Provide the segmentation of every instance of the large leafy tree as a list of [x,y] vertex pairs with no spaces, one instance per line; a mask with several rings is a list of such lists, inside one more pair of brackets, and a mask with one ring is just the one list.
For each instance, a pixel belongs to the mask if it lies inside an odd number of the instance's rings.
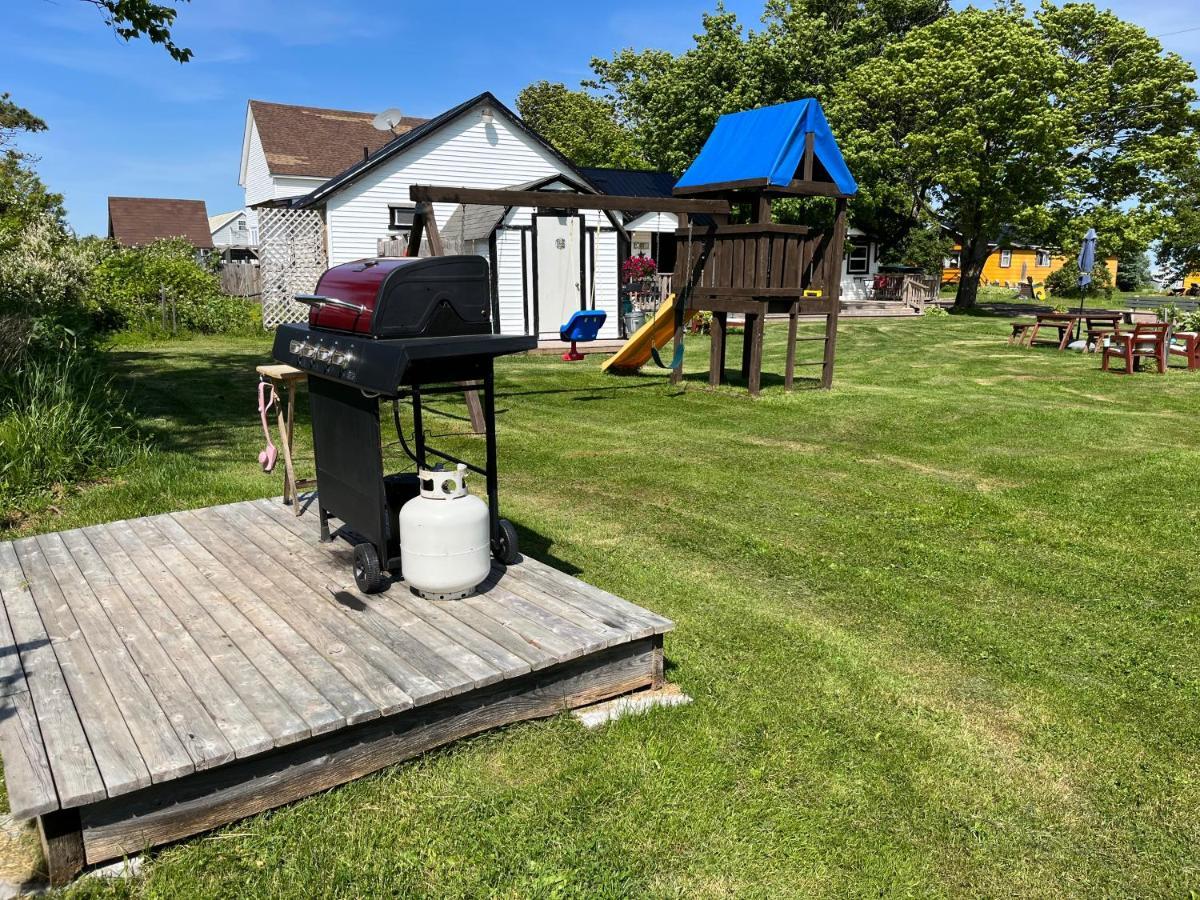
[[1172,192],[1164,204],[1164,226],[1161,240],[1157,249],[1157,260],[1172,281],[1189,274],[1200,273],[1200,161],[1197,161],[1176,183]]
[[663,50],[621,50],[608,59],[592,59],[595,76],[587,85],[611,99],[619,122],[632,130],[649,164],[679,174],[695,157],[720,114],[812,95],[827,103],[848,72],[915,27],[936,20],[948,11],[947,0],[767,0],[760,28],[748,30],[719,3],[715,11],[704,16],[693,46],[677,56]]
[[577,165],[599,167],[638,168],[645,166],[645,160],[637,150],[632,133],[617,122],[611,102],[583,91],[572,90],[560,83],[541,81],[524,88],[517,97],[517,109],[528,124]]
[[862,182],[891,185],[893,210],[932,211],[952,222],[963,237],[962,272],[955,308],[973,307],[989,243],[1013,232],[1054,242],[1073,252],[1087,226],[1098,228],[1101,255],[1143,249],[1159,224],[1158,212],[1181,168],[1194,164],[1197,149],[1194,70],[1139,28],[1089,4],[1046,5],[1031,19],[1018,4],[990,10],[968,9],[916,30],[855,71],[838,97],[838,120],[846,126],[852,167]]

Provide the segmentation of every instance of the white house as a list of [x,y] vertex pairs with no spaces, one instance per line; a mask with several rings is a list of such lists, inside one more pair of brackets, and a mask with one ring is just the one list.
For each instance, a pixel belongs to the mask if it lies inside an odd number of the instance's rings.
[[[415,210],[408,191],[412,184],[497,188],[531,186],[549,190],[597,192],[584,175],[488,92],[391,137],[341,173],[325,180],[289,205],[322,211],[325,228],[326,256],[330,266],[378,254],[379,239],[406,236]],[[610,313],[602,337],[618,336],[618,264],[621,215],[596,211],[566,212],[551,207],[504,209],[498,216],[475,208],[462,209],[454,204],[436,204],[435,215],[447,249],[486,255],[492,267],[494,316],[502,333],[535,333],[550,339],[575,309],[596,308]],[[244,168],[248,204],[279,198],[300,185],[270,151],[261,149],[262,105],[254,102],[247,120]],[[262,178],[263,164],[272,174]]]
[[222,251],[230,248],[254,250],[258,243],[258,231],[256,223],[252,224],[250,210],[239,209],[209,217],[209,227],[214,248]]
[[393,139],[426,120],[405,116],[390,132],[374,128],[372,113],[281,104],[251,99],[247,104],[238,184],[244,188],[249,228],[258,229],[254,207],[267,201],[306,195]]

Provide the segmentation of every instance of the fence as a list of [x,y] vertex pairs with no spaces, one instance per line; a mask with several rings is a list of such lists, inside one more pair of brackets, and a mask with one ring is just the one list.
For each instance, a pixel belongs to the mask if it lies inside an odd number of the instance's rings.
[[228,295],[244,297],[256,297],[260,295],[261,289],[261,279],[258,265],[249,261],[231,261],[222,263],[219,273],[221,288],[222,292]]

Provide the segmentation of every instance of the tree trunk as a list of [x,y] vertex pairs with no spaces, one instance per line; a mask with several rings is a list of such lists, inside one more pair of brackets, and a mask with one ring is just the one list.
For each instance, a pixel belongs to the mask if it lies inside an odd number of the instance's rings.
[[960,278],[952,310],[961,312],[973,309],[976,304],[981,277],[990,249],[986,239],[978,236],[969,239],[964,235],[961,240],[960,265]]

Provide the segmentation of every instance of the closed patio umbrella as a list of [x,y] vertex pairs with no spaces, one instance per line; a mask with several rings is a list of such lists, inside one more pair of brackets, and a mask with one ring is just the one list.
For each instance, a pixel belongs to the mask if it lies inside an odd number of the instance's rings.
[[[1095,261],[1095,252],[1097,236],[1094,228],[1089,228],[1084,238],[1077,262],[1079,270],[1079,284],[1081,291],[1079,314],[1083,317],[1084,305],[1084,295],[1092,280],[1091,274]],[[1082,318],[1077,323],[1076,341],[1080,336]]]

